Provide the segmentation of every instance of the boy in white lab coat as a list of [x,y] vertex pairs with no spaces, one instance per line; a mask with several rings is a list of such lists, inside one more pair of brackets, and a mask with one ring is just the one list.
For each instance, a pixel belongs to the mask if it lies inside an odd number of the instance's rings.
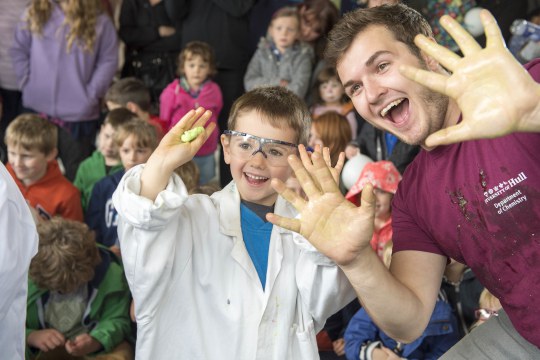
[[302,100],[286,89],[278,87],[254,89],[240,97],[233,105],[228,124],[229,129],[221,137],[225,160],[230,165],[233,181],[222,190],[209,197],[205,195],[188,195],[187,189],[173,170],[191,159],[215,127],[212,123],[193,142],[182,142],[180,138],[185,131],[206,124],[211,113],[200,108],[189,113],[167,134],[145,165],[136,167],[126,173],[113,197],[114,204],[120,216],[118,230],[127,278],[134,297],[138,334],[136,354],[138,359],[318,359],[315,335],[323,326],[327,318],[352,300],[355,296],[342,271],[330,260],[316,251],[305,239],[294,233],[275,226],[266,221],[265,215],[270,212],[289,217],[296,216],[295,209],[276,193],[270,184],[273,177],[284,181],[292,174],[286,157],[297,152],[297,144],[306,144],[310,127],[309,113]]

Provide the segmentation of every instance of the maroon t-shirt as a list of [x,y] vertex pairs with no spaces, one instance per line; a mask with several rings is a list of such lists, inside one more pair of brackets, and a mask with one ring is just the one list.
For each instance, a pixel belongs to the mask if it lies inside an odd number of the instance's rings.
[[[500,301],[516,329],[527,340],[540,348],[540,133],[517,133],[495,139],[472,141],[446,146],[441,146],[431,151],[422,151],[408,168],[394,198],[392,212],[394,251],[415,250],[430,252],[453,258],[470,266],[479,279]],[[540,59],[527,65],[528,70],[536,81],[540,81]]]

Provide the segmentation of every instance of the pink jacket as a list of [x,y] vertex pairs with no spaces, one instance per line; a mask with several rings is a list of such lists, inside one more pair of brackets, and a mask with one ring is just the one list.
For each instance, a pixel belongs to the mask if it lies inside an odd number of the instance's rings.
[[[198,96],[194,98],[181,87],[178,79],[176,79],[166,87],[161,94],[160,99],[160,118],[168,123],[168,129],[174,126],[187,112],[200,106],[212,111],[212,115],[208,122],[213,122],[217,124],[217,119],[223,106],[222,94],[220,88],[215,82],[211,81],[206,82],[202,88]],[[196,156],[204,156],[212,153],[216,150],[220,130],[216,126],[215,130],[198,152]]]

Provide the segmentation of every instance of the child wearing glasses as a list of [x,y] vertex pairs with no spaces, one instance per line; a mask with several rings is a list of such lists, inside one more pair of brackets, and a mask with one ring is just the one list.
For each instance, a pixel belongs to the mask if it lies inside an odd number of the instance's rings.
[[119,214],[118,232],[128,281],[133,294],[138,327],[137,356],[142,359],[162,359],[174,354],[178,359],[318,359],[315,335],[323,326],[327,318],[352,300],[354,295],[347,280],[335,263],[319,253],[297,234],[274,226],[266,220],[266,214],[272,212],[284,216],[295,217],[296,211],[271,187],[271,180],[275,178],[285,182],[292,172],[288,165],[287,156],[297,153],[297,144],[306,144],[310,127],[309,112],[301,99],[282,87],[262,87],[244,94],[233,104],[228,123],[228,130],[221,137],[225,160],[230,167],[233,181],[210,197],[202,194],[188,195],[187,189],[173,170],[191,159],[216,127],[210,122],[204,132],[191,142],[180,142],[181,135],[187,130],[206,124],[212,114],[201,108],[189,112],[163,139],[146,164],[132,169],[126,173],[112,199]]

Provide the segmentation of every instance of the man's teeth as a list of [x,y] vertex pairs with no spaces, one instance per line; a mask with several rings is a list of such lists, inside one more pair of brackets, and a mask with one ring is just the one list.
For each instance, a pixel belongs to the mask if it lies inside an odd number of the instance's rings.
[[388,112],[389,111],[394,107],[400,104],[404,99],[403,98],[394,101],[387,105],[380,113],[381,117],[384,117]]

